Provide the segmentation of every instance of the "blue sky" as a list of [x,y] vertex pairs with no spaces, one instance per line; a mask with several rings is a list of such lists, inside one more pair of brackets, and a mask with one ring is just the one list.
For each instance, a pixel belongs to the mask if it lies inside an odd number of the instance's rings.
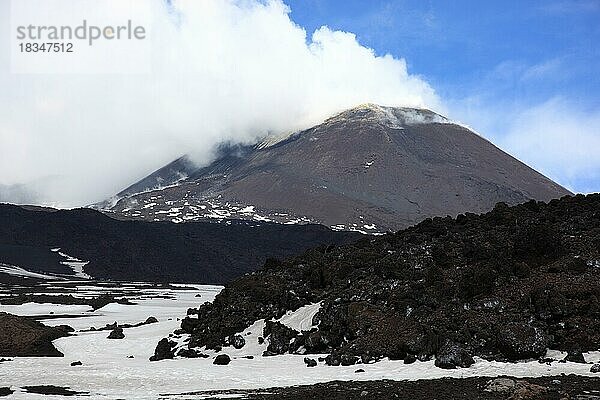
[[[445,112],[473,127],[504,149],[575,191],[588,192],[600,191],[600,163],[594,161],[597,151],[582,149],[599,143],[600,130],[600,0],[512,1],[430,1],[408,0],[371,1],[349,0],[286,0],[291,9],[291,19],[306,29],[308,35],[322,25],[356,34],[358,41],[381,55],[388,53],[406,60],[410,73],[420,75],[433,86],[448,108]],[[536,146],[536,140],[553,142]],[[522,141],[518,138],[531,134]]]

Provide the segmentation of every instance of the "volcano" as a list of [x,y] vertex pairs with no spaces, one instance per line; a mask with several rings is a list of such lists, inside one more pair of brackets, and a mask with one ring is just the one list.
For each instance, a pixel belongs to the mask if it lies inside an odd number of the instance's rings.
[[500,149],[471,130],[429,110],[423,109],[388,107],[366,104],[342,112],[309,129],[279,139],[269,138],[253,146],[222,146],[215,161],[206,166],[197,166],[185,155],[124,190],[112,199],[96,206],[120,218],[181,222],[208,218],[220,220],[239,219],[295,223],[319,223],[338,230],[352,230],[370,233],[401,229],[433,216],[455,216],[462,213],[488,211],[497,203],[517,204],[532,199],[544,201],[570,194],[567,190]]

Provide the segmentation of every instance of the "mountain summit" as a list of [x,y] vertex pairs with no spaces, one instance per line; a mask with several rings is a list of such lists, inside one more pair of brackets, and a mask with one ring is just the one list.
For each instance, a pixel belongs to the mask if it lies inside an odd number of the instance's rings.
[[268,220],[284,223],[317,222],[339,229],[379,232],[406,227],[429,217],[490,210],[498,202],[516,204],[530,199],[547,200],[569,194],[567,190],[511,156],[470,130],[429,110],[421,109],[388,107],[366,104],[342,112],[311,128],[281,139],[268,139],[254,146],[224,147],[215,161],[206,167],[196,167],[186,156],[174,161],[118,194],[118,200],[102,207],[123,218],[182,221],[206,218]]

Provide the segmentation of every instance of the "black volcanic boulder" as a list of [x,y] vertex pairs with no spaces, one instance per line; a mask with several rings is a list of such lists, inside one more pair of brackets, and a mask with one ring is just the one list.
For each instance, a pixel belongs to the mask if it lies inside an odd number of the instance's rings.
[[200,325],[200,322],[198,318],[186,316],[181,322],[181,329],[186,333],[187,333],[191,334],[198,325]]
[[214,365],[227,365],[231,362],[231,358],[226,354],[221,354],[216,357],[215,358],[213,362]]
[[68,336],[68,332],[63,329],[47,326],[30,318],[4,313],[0,313],[0,356],[6,356],[13,357],[18,356],[25,357],[48,356],[61,357],[64,355],[56,349],[52,343],[52,341],[62,337]]
[[510,360],[517,360],[534,358],[538,358],[544,355],[550,342],[550,338],[541,328],[532,326],[526,323],[513,322],[501,327],[498,336],[499,347],[502,353]]
[[304,363],[305,363],[307,367],[316,367],[317,365],[317,361],[308,357],[305,357],[304,359]]
[[150,361],[157,361],[165,359],[170,359],[174,358],[174,351],[173,349],[176,345],[176,343],[166,338],[162,338],[159,342],[155,350],[155,354],[149,358]]
[[190,349],[182,348],[177,352],[177,356],[179,357],[190,358],[208,358],[209,356],[198,351],[194,349]]
[[576,350],[572,351],[569,351],[567,355],[564,359],[564,361],[585,364],[586,362],[583,355],[581,351],[577,351]]
[[237,334],[235,335],[231,335],[229,338],[229,344],[231,344],[235,349],[239,349],[243,348],[246,342],[244,338],[241,335]]
[[324,351],[327,347],[327,345],[322,338],[321,334],[318,330],[308,333],[305,337],[304,345],[307,350],[312,353],[318,353]]
[[115,327],[110,333],[107,338],[110,339],[124,339],[125,337],[122,327]]
[[411,364],[415,362],[416,362],[417,358],[415,355],[408,353],[404,359],[404,364]]
[[263,332],[265,337],[270,342],[264,355],[277,355],[284,354],[295,351],[297,347],[294,342],[295,339],[300,333],[280,323],[280,322],[266,321],[265,327]]
[[454,343],[447,342],[446,344],[441,347],[436,355],[435,362],[435,366],[444,369],[454,369],[458,367],[465,368],[471,366],[474,362],[473,358],[469,352],[463,347]]
[[347,354],[342,354],[340,358],[340,364],[343,366],[347,366],[354,365],[358,362],[359,358],[355,356]]

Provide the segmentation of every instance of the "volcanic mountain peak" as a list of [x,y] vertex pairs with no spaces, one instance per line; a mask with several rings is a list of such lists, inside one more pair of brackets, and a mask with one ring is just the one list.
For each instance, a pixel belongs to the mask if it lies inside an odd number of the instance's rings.
[[325,120],[324,124],[329,124],[342,122],[359,123],[377,123],[382,124],[391,128],[401,129],[408,125],[412,125],[434,123],[454,123],[446,118],[428,109],[405,107],[398,107],[384,106],[372,103],[365,103],[342,112]]
[[467,128],[429,110],[364,104],[342,112],[309,129],[279,138],[271,138],[255,146],[222,146],[216,160],[206,167],[198,167],[183,156],[121,192],[117,203],[106,207],[116,215],[127,218],[180,222],[205,218],[224,220],[233,218],[291,223],[322,223],[335,229],[380,232],[409,226],[428,217],[490,210],[498,201],[514,204],[531,199],[548,200],[566,195],[568,191],[509,155]]
[[[377,125],[395,129],[403,129],[408,126],[414,125],[435,123],[446,124],[459,124],[447,118],[428,109],[421,108],[403,107],[384,106],[373,103],[365,103],[342,111],[324,120],[318,127],[328,127],[340,124],[351,125]],[[311,129],[303,131],[297,131],[274,135],[269,135],[256,145],[257,149],[262,149],[273,146],[285,141],[299,136],[310,131]]]

